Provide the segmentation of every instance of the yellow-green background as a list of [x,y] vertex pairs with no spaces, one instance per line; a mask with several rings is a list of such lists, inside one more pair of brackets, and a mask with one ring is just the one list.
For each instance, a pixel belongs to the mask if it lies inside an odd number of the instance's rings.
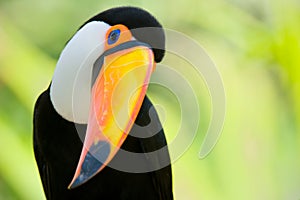
[[[300,198],[300,125],[300,38],[300,2],[296,0],[195,0],[179,1],[169,0],[161,1],[140,0],[122,1],[80,0],[76,1],[66,0],[0,0],[0,199],[20,199],[31,200],[44,198],[33,155],[32,144],[32,116],[34,103],[40,92],[48,86],[58,57],[65,43],[84,21],[98,12],[117,5],[133,5],[145,8],[158,18],[165,27],[174,29],[190,36],[203,46],[217,65],[223,79],[226,95],[227,112],[223,132],[217,145],[209,156],[202,160],[198,160],[198,152],[208,125],[211,107],[207,100],[199,102],[202,112],[203,119],[200,123],[199,133],[191,148],[173,166],[175,198],[180,199],[227,199],[295,200]],[[172,132],[172,117],[165,128],[167,132]],[[155,94],[155,87],[150,91],[154,99],[159,99],[159,94]],[[175,116],[178,114],[174,106],[174,114],[170,108],[168,116]],[[167,104],[169,98],[165,97],[161,102]]]

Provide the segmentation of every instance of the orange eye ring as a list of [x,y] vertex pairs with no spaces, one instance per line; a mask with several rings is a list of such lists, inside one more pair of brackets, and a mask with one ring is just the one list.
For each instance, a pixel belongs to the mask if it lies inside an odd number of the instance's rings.
[[105,50],[107,50],[116,46],[122,43],[133,40],[132,39],[132,35],[130,31],[126,26],[120,24],[112,26],[107,32],[106,35]]

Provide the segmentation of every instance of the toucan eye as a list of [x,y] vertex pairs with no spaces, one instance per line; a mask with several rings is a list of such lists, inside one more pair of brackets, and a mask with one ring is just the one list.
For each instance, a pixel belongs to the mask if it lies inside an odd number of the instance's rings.
[[109,33],[107,42],[108,42],[109,45],[111,45],[118,41],[120,34],[121,30],[120,32],[120,29],[117,29],[113,30]]

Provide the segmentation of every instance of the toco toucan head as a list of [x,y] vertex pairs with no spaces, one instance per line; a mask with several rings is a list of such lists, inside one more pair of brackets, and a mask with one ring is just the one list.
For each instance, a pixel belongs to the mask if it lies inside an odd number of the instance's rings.
[[50,88],[51,101],[56,111],[66,120],[81,124],[87,124],[86,134],[79,162],[74,176],[68,188],[74,188],[84,183],[102,170],[114,157],[125,140],[133,125],[143,101],[151,75],[155,68],[157,62],[161,61],[164,55],[165,39],[164,32],[159,22],[150,14],[144,10],[132,7],[120,7],[107,10],[88,20],[68,42],[61,54],[56,67]]

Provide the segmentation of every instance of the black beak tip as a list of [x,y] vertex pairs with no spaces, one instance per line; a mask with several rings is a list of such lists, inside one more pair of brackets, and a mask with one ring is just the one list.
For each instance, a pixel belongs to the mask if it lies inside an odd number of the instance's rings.
[[68,189],[73,189],[81,185],[82,184],[84,183],[80,180],[80,178],[81,180],[80,175],[73,183],[68,186]]
[[[92,145],[89,152],[87,153],[83,163],[81,167],[81,170],[79,175],[68,187],[69,189],[73,189],[81,185],[86,182],[90,179],[97,174],[97,172],[107,158],[110,152],[110,147],[109,143],[102,141],[95,144],[97,145]],[[97,158],[90,153],[90,151],[94,153],[94,155],[97,155]]]
[[68,187],[68,189],[73,189],[83,184],[93,177],[95,174],[96,173],[92,174],[82,173],[73,181],[72,182]]

